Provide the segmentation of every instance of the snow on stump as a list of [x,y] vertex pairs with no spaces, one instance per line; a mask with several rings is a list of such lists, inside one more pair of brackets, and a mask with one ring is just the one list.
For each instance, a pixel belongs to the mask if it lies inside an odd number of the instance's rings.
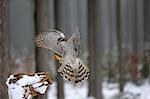
[[35,96],[41,95],[46,93],[47,90],[52,83],[52,78],[51,80],[50,73],[48,72],[43,72],[39,73],[25,74],[20,74],[10,75],[8,79],[7,80],[6,85],[7,83],[8,89],[9,99],[31,99]]

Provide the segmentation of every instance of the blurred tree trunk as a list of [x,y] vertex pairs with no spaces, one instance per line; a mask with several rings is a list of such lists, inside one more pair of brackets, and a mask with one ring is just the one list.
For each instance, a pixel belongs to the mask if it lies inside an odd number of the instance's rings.
[[121,94],[122,94],[125,82],[124,81],[124,75],[125,77],[124,72],[124,68],[122,62],[123,61],[122,56],[122,37],[121,39],[122,35],[121,24],[122,26],[121,17],[121,11],[120,7],[121,9],[120,0],[117,0],[116,3],[116,13],[117,25],[116,29],[117,27],[116,34],[117,32],[117,37],[118,51],[118,59],[119,73],[120,77],[119,78],[119,86]]
[[145,42],[144,49],[145,47],[144,54],[145,54],[144,57],[144,66],[142,72],[143,77],[146,78],[149,76],[149,82],[150,80],[150,0],[144,0],[144,44]]
[[[38,33],[48,31],[48,0],[35,0],[35,33],[38,34]],[[48,51],[46,49],[38,48],[36,46],[35,51],[36,67],[36,72],[44,71],[48,71],[49,70],[48,57]],[[47,99],[47,95],[42,95],[44,96],[40,96],[39,99]]]
[[129,11],[129,16],[128,14],[129,20],[129,25],[128,23],[129,29],[130,30],[128,30],[131,35],[131,42],[132,48],[131,53],[132,51],[131,55],[132,53],[131,57],[132,57],[130,61],[131,61],[131,65],[129,67],[130,72],[129,70],[129,72],[131,76],[132,80],[135,84],[139,84],[139,80],[138,73],[139,73],[138,69],[138,65],[141,61],[143,57],[144,53],[144,34],[143,36],[144,30],[144,22],[143,18],[144,20],[143,13],[144,15],[143,10],[143,6],[142,6],[144,1],[136,0],[131,0],[133,1],[129,1],[129,5],[128,5],[130,10]]
[[95,21],[93,20],[95,16],[94,11],[95,7],[94,2],[95,4],[95,0],[88,0],[88,41],[89,41],[88,43],[89,47],[88,45],[89,49],[89,65],[88,63],[90,70],[89,85],[88,97],[89,96],[95,96],[96,91],[95,88],[95,80],[96,82],[95,73],[95,69],[96,71],[95,64],[95,56],[93,55],[95,55],[94,51],[95,53],[94,46],[94,36],[95,32],[94,30],[94,26],[95,22],[94,24]]
[[102,74],[103,69],[102,58],[104,54],[104,39],[105,35],[102,31],[102,19],[101,15],[103,10],[101,8],[103,4],[103,2],[106,0],[95,0],[94,6],[95,4],[94,13],[94,33],[95,31],[94,37],[94,41],[95,57],[95,66],[96,66],[95,70],[96,68],[95,73],[95,81],[96,79],[95,86],[95,98],[98,99],[103,99],[102,92],[102,88],[103,72]]
[[129,25],[128,29],[129,28],[128,32],[130,33],[131,41],[131,55],[128,57],[132,57],[128,59],[131,61],[129,62],[130,64],[128,65],[129,73],[131,77],[132,82],[137,83],[137,71],[138,73],[137,69],[138,55],[138,39],[137,24],[138,20],[137,19],[137,0],[133,0],[131,1],[127,1],[129,2],[128,7],[129,9],[128,14],[129,12],[128,18],[129,16],[129,22],[128,27]]
[[129,22],[128,27],[129,25],[128,30],[129,28],[128,32],[130,33],[131,43],[132,49],[131,47],[131,52],[137,54],[137,35],[138,37],[137,30],[137,9],[136,5],[137,7],[137,2],[136,1],[138,0],[130,0],[132,1],[128,1],[128,9],[129,7],[128,14],[129,14],[128,17]]
[[145,41],[150,41],[150,27],[149,29],[150,25],[150,0],[144,0],[144,25],[145,29],[144,27],[145,33]]
[[[64,26],[64,20],[63,22],[64,18],[63,20],[64,17],[63,13],[64,15],[64,9],[63,11],[64,7],[64,0],[55,0],[54,3],[55,9],[54,13],[55,11],[55,28],[62,31],[64,30],[63,26],[64,28],[63,24]],[[64,86],[63,79],[58,73],[56,78],[57,80],[57,99],[64,99]],[[56,69],[61,65],[59,64],[57,60],[56,63],[57,68]]]
[[8,63],[9,62],[8,57],[8,32],[7,17],[8,19],[7,14],[7,0],[0,0],[0,99],[8,99],[7,90],[6,84],[5,83],[7,78],[9,74],[9,70]]
[[104,36],[102,32],[101,31],[101,20],[100,22],[101,18],[100,7],[102,2],[104,1],[100,0],[88,0],[88,16],[89,14],[88,20],[89,36],[89,45],[90,43],[89,52],[89,58],[90,72],[91,70],[90,74],[89,89],[89,96],[93,96],[97,99],[103,99],[102,92],[102,76],[103,78],[102,71],[102,66],[101,59],[104,51],[104,47],[102,43],[103,39],[102,39]]

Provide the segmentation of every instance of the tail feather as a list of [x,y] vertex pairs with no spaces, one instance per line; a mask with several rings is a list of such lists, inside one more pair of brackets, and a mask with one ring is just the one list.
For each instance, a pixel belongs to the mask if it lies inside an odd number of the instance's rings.
[[70,81],[74,81],[75,75],[75,71],[68,65],[63,66],[63,65],[59,67],[58,70],[59,74],[63,77]]
[[86,79],[88,79],[89,74],[89,70],[87,66],[86,66],[81,62],[82,63],[78,62],[80,63],[74,68],[70,67],[72,66],[67,65],[63,65],[58,68],[58,70],[59,74],[65,78],[70,81],[72,81],[76,83],[78,83],[84,81]]
[[80,65],[77,70],[77,73],[75,83],[82,82],[84,80],[88,79],[89,73],[89,69],[87,68],[88,67],[83,64],[80,64]]

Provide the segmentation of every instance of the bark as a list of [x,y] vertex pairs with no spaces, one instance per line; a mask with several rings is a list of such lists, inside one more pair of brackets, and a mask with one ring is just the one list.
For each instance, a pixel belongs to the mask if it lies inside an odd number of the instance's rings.
[[[48,31],[48,0],[35,0],[35,31],[37,35],[38,33]],[[35,54],[36,64],[36,72],[44,71],[48,71],[49,70],[48,57],[48,52],[47,50],[42,48],[37,48],[36,46],[35,51],[36,56]],[[39,99],[47,99],[47,95],[42,95],[44,96],[40,96]]]
[[150,25],[150,1],[148,0],[144,0],[144,44],[145,42],[144,49],[145,47],[144,54],[145,54],[144,57],[144,65],[142,73],[143,77],[145,78],[149,76],[149,82],[150,80],[150,27],[149,29]]
[[119,78],[119,88],[122,95],[124,84],[125,84],[124,79],[124,68],[122,62],[123,61],[122,56],[122,37],[121,39],[122,35],[121,24],[122,26],[121,17],[121,12],[120,7],[121,9],[120,5],[121,7],[120,2],[120,0],[117,0],[116,3],[116,9],[117,13],[116,11],[117,26],[117,31],[116,29],[117,33],[116,31],[117,35],[117,39],[118,47],[118,51],[119,55],[118,53],[118,59],[119,73],[120,77]]
[[7,12],[6,14],[7,10],[7,0],[0,0],[0,99],[8,99],[7,90],[6,84],[5,83],[7,78],[9,74],[9,70],[8,63],[9,62],[8,59],[8,32],[7,17]]
[[[63,11],[64,7],[63,4],[64,0],[55,0],[54,2],[55,8],[55,12],[54,10],[55,14],[55,28],[61,31],[63,31],[64,27],[63,29],[64,25],[63,27],[64,24],[64,20],[63,22],[64,18],[64,14],[63,16],[64,12],[64,9]],[[63,78],[59,76],[61,75],[57,74],[56,81],[57,79],[57,99],[64,99],[64,89]],[[56,69],[61,65],[56,61],[56,64],[57,68]]]
[[145,29],[144,27],[145,33],[145,39],[146,41],[150,41],[150,27],[149,29],[150,25],[150,1],[148,0],[144,0],[144,25]]
[[[64,84],[63,79],[58,73],[56,77],[57,85],[57,99],[65,99],[64,96]],[[61,65],[59,64],[57,60],[56,63],[57,68],[56,69]]]
[[95,53],[94,48],[94,32],[95,34],[94,27],[94,20],[93,22],[94,16],[95,16],[93,12],[94,12],[94,7],[95,9],[94,3],[95,3],[94,1],[96,0],[92,1],[94,0],[88,0],[88,41],[89,41],[88,43],[89,47],[88,45],[89,49],[89,56],[88,61],[89,59],[89,65],[88,63],[90,71],[89,82],[89,87],[88,96],[95,96],[95,92],[96,94],[95,89],[95,81],[96,83],[95,72],[96,68],[95,67],[95,59],[94,55],[95,55],[94,51]]
[[103,39],[102,39],[104,36],[102,32],[101,31],[101,8],[100,10],[101,3],[104,1],[98,0],[89,0],[88,3],[88,13],[89,17],[88,20],[89,24],[88,22],[89,34],[89,45],[90,43],[89,52],[90,56],[89,57],[89,63],[91,72],[90,73],[89,90],[89,96],[93,96],[97,99],[103,99],[102,94],[102,78],[103,76],[101,70],[102,72],[102,66],[101,59],[104,51],[104,47],[102,43]]

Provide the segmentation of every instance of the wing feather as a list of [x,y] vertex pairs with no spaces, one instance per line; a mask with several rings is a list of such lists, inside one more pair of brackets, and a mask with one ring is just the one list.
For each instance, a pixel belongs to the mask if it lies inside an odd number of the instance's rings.
[[77,32],[79,33],[74,33],[70,38],[68,41],[68,42],[72,43],[73,47],[74,47],[75,57],[80,57],[81,56],[82,42],[81,33]]
[[65,37],[63,33],[57,30],[52,30],[54,29],[47,31],[49,32],[44,32],[37,35],[36,34],[35,41],[35,45],[38,47],[40,47],[51,50],[58,54],[59,55],[63,54],[62,53],[62,46],[60,42],[62,41],[60,40],[65,38]]

